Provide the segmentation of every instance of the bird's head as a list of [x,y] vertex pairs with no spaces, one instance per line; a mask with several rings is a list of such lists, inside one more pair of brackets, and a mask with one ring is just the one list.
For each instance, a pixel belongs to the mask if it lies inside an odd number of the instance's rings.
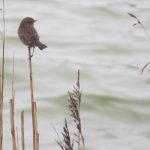
[[26,25],[33,25],[35,21],[36,22],[36,20],[34,20],[34,19],[30,17],[27,17],[23,19],[21,23],[21,24]]

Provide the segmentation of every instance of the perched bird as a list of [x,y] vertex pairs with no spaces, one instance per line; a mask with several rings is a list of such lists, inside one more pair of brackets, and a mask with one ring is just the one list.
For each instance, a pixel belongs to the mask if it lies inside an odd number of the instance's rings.
[[46,45],[40,42],[38,33],[37,32],[35,28],[34,27],[34,22],[37,20],[34,20],[34,19],[30,17],[27,17],[23,19],[20,24],[18,30],[18,35],[23,44],[27,45],[29,49],[30,48],[33,48],[33,51],[35,47],[37,47],[41,50],[42,50],[47,47]]

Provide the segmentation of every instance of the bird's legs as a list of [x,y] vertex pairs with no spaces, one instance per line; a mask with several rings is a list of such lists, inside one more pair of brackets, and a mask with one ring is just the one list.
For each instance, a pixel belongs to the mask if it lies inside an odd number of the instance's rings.
[[35,47],[33,47],[32,54],[31,53],[30,57],[33,57]]
[[31,47],[28,46],[29,55],[29,59],[33,57],[35,47],[33,47],[32,53],[31,51]]

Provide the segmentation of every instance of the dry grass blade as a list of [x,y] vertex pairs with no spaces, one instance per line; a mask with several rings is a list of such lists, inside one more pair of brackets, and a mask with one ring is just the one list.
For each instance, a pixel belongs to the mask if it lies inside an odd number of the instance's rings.
[[137,22],[132,25],[135,26],[138,24],[141,26],[145,33],[148,39],[150,40],[150,36],[149,36],[148,32],[147,32],[145,27],[142,23],[138,18],[139,17],[137,17],[133,14],[132,13],[128,13],[129,15],[137,20]]
[[134,15],[130,13],[128,13],[130,16],[136,19],[138,18]]
[[[137,17],[133,14],[132,13],[128,13],[129,15],[137,20],[137,23],[133,24],[133,26],[137,25],[138,24],[141,26],[145,33],[148,39],[150,40],[150,36],[149,36],[148,32],[147,32],[145,27],[142,23],[138,18],[139,17]],[[147,63],[143,66],[141,70],[141,75],[143,73],[145,69],[150,63],[149,61],[148,63]],[[148,83],[150,79],[148,79],[147,81]]]
[[[137,20],[137,23],[136,23],[132,25],[137,25],[138,24],[142,25],[142,29],[143,28],[143,24],[141,22],[134,14],[130,13],[128,13],[129,15]],[[144,28],[145,28],[145,27],[144,26]]]
[[145,64],[141,70],[141,75],[143,73],[146,68],[150,63],[150,62],[149,62]]

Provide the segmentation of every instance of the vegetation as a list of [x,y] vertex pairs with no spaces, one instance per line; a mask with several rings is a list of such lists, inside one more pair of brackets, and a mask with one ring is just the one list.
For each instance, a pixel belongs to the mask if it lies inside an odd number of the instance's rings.
[[[76,134],[77,140],[75,138],[72,142],[70,135],[67,122],[66,118],[65,120],[65,126],[62,128],[64,129],[63,134],[62,132],[64,138],[63,142],[60,141],[56,142],[60,145],[61,149],[69,150],[73,150],[73,141],[77,141],[78,146],[78,150],[85,150],[84,142],[84,138],[82,132],[81,126],[80,111],[81,96],[80,89],[80,85],[79,80],[80,76],[80,72],[78,70],[78,74],[77,87],[75,87],[72,93],[68,92],[69,96],[69,107],[71,114],[71,116],[74,120],[78,133]],[[4,80],[5,68],[5,2],[6,1],[2,0],[3,4],[2,12],[3,20],[3,29],[4,30],[0,31],[2,42],[2,49],[3,47],[2,55],[2,59],[0,69],[1,67],[0,74],[0,150],[3,150],[3,109],[4,89],[4,85],[5,78]],[[30,86],[31,104],[31,108],[32,112],[31,116],[32,118],[32,122],[33,150],[39,150],[39,140],[38,121],[37,112],[36,101],[34,97],[33,75],[32,70],[32,64],[31,49],[28,49],[28,53],[29,73],[30,80],[29,82]],[[14,79],[14,67],[14,56],[13,56],[12,77],[12,97],[11,97],[9,102],[10,110],[10,122],[12,141],[12,149],[15,150],[19,150],[18,134],[17,129],[15,123],[15,100]],[[25,141],[24,116],[24,110],[22,110],[20,115],[21,123],[21,149],[24,150],[26,149]]]
[[[72,118],[75,124],[77,130],[74,134],[75,137],[71,138],[70,132],[68,128],[68,124],[66,118],[65,121],[65,125],[64,125],[62,134],[63,136],[63,141],[60,140],[56,143],[58,143],[62,150],[74,150],[76,146],[78,150],[85,150],[84,137],[82,131],[81,121],[80,112],[81,97],[80,84],[80,72],[78,69],[78,74],[76,86],[75,86],[73,91],[72,92],[68,92],[69,98],[69,105],[70,115]],[[75,145],[74,143],[75,140]],[[71,140],[72,138],[72,142]],[[77,143],[77,147],[76,145]]]

